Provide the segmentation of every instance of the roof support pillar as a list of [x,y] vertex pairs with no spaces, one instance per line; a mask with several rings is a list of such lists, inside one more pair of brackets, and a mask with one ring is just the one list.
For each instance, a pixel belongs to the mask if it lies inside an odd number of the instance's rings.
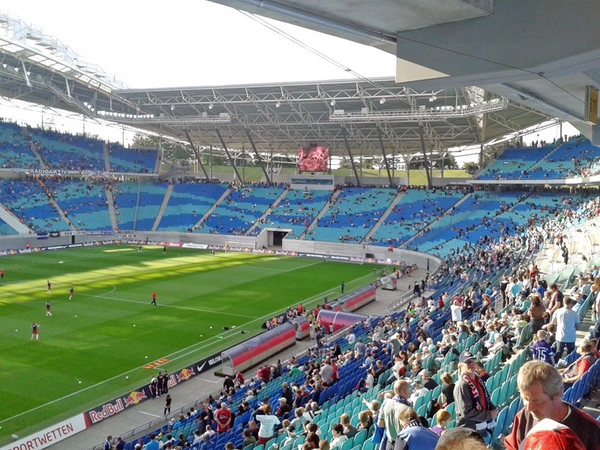
[[346,129],[343,126],[341,127],[345,145],[347,150],[348,155],[349,155],[352,168],[356,179],[357,187],[361,187],[361,181],[354,162],[353,159],[352,153],[348,142]]
[[249,141],[256,156],[259,164],[265,176],[266,180],[269,185],[272,184],[269,176],[267,171],[262,162],[262,159],[259,154],[256,148],[248,128],[245,128],[246,133]]
[[210,178],[201,160],[201,156],[198,151],[198,150],[194,145],[188,130],[184,130],[184,132],[188,141],[190,145],[203,172],[207,181],[210,181]]
[[396,187],[393,178],[391,174],[390,169],[383,142],[382,133],[382,132],[379,126],[377,126],[377,129],[380,146],[389,181],[390,185],[390,187]]
[[238,181],[243,184],[244,182],[238,171],[234,161],[233,161],[226,145],[218,129],[215,129],[217,135],[225,152],[228,159],[228,160],[232,166],[235,174]]
[[430,171],[429,162],[426,151],[424,139],[424,131],[422,126],[419,126],[419,134],[423,153],[425,172],[426,170],[427,182],[427,188],[431,190],[432,184],[431,175]]

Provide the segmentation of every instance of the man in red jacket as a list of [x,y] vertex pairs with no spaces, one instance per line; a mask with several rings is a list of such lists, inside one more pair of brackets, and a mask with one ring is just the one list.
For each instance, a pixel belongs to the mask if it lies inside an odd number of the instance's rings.
[[215,413],[215,420],[217,423],[217,433],[223,433],[228,431],[231,425],[231,411],[227,407],[226,402],[222,402],[220,410],[219,408]]
[[587,450],[600,450],[600,423],[583,411],[563,401],[562,398],[564,389],[561,374],[552,366],[542,361],[530,361],[521,367],[518,374],[517,383],[525,407],[516,414],[511,434],[505,438],[504,442],[507,450],[518,450],[520,445],[525,439],[529,431],[541,420],[549,418],[570,428],[581,440]]

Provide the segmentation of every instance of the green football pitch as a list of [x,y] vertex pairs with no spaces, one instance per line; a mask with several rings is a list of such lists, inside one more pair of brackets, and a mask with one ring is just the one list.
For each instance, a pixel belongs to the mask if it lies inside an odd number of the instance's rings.
[[[0,362],[0,390],[2,398],[0,413],[0,440],[5,441],[13,432],[23,436],[90,408],[148,382],[158,369],[173,371],[241,341],[259,332],[265,319],[301,302],[306,306],[315,306],[326,295],[332,300],[339,296],[340,282],[345,282],[347,292],[374,281],[373,266],[329,262],[311,259],[235,253],[218,253],[214,256],[207,251],[168,248],[165,256],[161,247],[146,246],[141,253],[135,246],[102,246],[8,256],[0,260],[5,276],[0,282],[0,335],[2,343]],[[31,341],[31,322],[39,323],[39,341]],[[159,359],[168,359],[166,363],[154,370],[142,367]],[[157,292],[157,307],[150,304],[153,290]],[[51,316],[46,316],[45,303],[51,301]],[[52,294],[47,294],[47,280],[52,283]],[[76,291],[69,301],[69,289],[72,285]]]

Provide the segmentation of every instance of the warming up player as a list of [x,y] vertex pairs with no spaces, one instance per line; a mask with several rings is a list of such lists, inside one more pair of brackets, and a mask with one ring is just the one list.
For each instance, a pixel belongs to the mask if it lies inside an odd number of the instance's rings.
[[157,295],[155,291],[153,291],[151,298],[152,298],[151,305],[157,306],[155,305],[157,305],[156,301]]
[[50,281],[48,279],[47,284],[47,294],[50,295],[51,293],[52,285]]
[[69,299],[70,301],[73,297],[74,291],[74,287],[70,287],[69,292]]
[[35,340],[34,339],[37,341],[39,340],[38,331],[39,326],[37,323],[33,322],[32,323],[32,333],[31,340]]
[[50,301],[47,301],[45,307],[46,305],[46,316],[52,316],[51,310],[51,306]]

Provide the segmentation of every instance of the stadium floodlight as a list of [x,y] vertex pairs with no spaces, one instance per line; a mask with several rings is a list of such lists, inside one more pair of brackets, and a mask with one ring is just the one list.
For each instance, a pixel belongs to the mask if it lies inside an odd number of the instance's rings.
[[404,121],[409,122],[445,120],[455,118],[463,118],[503,110],[508,106],[508,101],[504,98],[495,98],[490,100],[461,107],[443,106],[432,108],[424,108],[422,104],[418,109],[379,111],[365,111],[364,108],[359,112],[346,112],[343,110],[335,110],[329,117],[330,122],[360,123],[381,122],[395,122]]
[[[232,120],[229,113],[222,113],[218,115],[206,115],[202,114],[197,116],[172,116],[164,114],[157,117],[152,114],[136,115],[131,114],[119,115],[114,119],[120,123],[134,125],[156,125],[179,126],[186,126],[198,124],[220,124],[231,123]],[[114,117],[112,113],[107,111],[99,111],[98,114],[107,118]]]

